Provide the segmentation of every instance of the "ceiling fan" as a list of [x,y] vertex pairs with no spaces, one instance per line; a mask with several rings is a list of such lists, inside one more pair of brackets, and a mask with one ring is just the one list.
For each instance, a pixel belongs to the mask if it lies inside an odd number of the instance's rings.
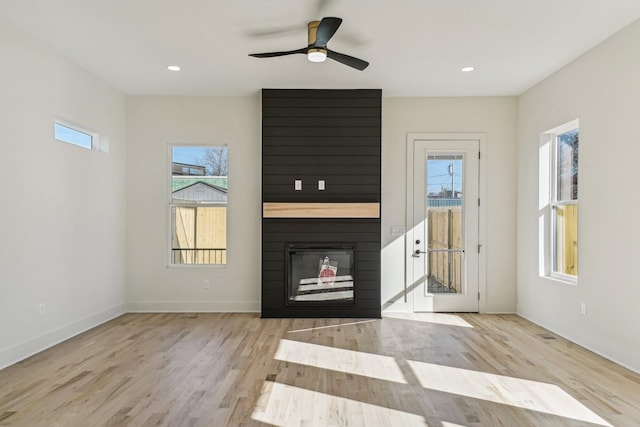
[[342,23],[342,19],[335,17],[326,17],[319,21],[313,21],[308,23],[308,46],[297,50],[249,54],[249,56],[260,58],[266,58],[297,54],[306,54],[309,61],[314,62],[323,62],[328,58],[359,70],[364,70],[369,64],[368,62],[354,57],[333,51],[327,48],[327,44]]

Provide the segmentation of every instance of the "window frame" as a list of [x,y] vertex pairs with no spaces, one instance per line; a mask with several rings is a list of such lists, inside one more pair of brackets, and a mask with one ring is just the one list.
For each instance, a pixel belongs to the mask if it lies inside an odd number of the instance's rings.
[[[92,151],[101,151],[106,153],[107,151],[101,147],[101,138],[100,134],[84,126],[79,125],[73,122],[58,117],[54,117],[53,134],[55,140],[73,146]],[[56,132],[56,125],[58,125],[76,132],[89,136],[91,139],[91,146],[89,147],[67,140],[59,138]]]
[[[166,249],[165,253],[167,258],[166,262],[167,268],[203,268],[226,269],[228,264],[228,223],[229,213],[228,192],[227,195],[227,203],[204,201],[195,201],[191,202],[183,201],[175,202],[173,198],[173,172],[172,168],[173,162],[173,148],[196,148],[223,147],[227,149],[227,160],[228,158],[228,144],[201,144],[173,143],[168,145],[167,178],[167,217]],[[173,209],[179,207],[191,207],[195,208],[202,207],[219,207],[223,205],[226,209],[226,215],[227,221],[225,229],[225,263],[208,263],[195,263],[191,264],[185,263],[174,263],[172,254],[173,248],[173,238],[174,228]],[[227,173],[227,184],[228,182],[228,171]]]
[[[558,140],[559,136],[571,131],[576,130],[580,136],[579,120],[575,119],[562,125],[544,132],[541,136],[541,143],[550,145],[548,156],[548,177],[539,176],[541,184],[544,180],[548,180],[548,203],[544,211],[544,215],[548,218],[545,222],[547,230],[544,233],[544,265],[541,269],[541,275],[563,282],[576,285],[578,282],[578,274],[572,275],[557,271],[558,265],[558,239],[557,210],[559,207],[572,206],[578,206],[579,211],[579,184],[578,187],[578,197],[574,200],[558,200]],[[579,165],[578,167],[578,178],[579,176]],[[578,229],[577,235],[580,234]]]

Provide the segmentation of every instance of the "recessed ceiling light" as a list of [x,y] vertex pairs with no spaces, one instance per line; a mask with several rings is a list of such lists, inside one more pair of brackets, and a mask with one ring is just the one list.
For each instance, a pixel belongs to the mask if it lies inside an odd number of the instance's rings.
[[173,65],[167,66],[168,70],[175,71],[180,71],[181,68],[179,66]]
[[474,70],[474,67],[470,66],[465,67],[461,68],[461,71],[464,72],[470,72]]

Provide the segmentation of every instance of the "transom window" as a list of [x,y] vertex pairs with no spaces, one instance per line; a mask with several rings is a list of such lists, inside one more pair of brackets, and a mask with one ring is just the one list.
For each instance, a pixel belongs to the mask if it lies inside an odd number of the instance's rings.
[[54,123],[54,136],[57,140],[85,148],[90,150],[94,148],[96,135],[94,133],[87,130],[81,129],[77,126],[66,123],[56,120]]

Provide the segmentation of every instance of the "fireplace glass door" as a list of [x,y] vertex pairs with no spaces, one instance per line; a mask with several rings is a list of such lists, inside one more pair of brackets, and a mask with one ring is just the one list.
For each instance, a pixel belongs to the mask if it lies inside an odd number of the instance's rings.
[[287,244],[287,265],[287,305],[313,305],[317,304],[326,305],[351,304],[355,303],[355,244],[323,244],[319,245],[313,244]]

